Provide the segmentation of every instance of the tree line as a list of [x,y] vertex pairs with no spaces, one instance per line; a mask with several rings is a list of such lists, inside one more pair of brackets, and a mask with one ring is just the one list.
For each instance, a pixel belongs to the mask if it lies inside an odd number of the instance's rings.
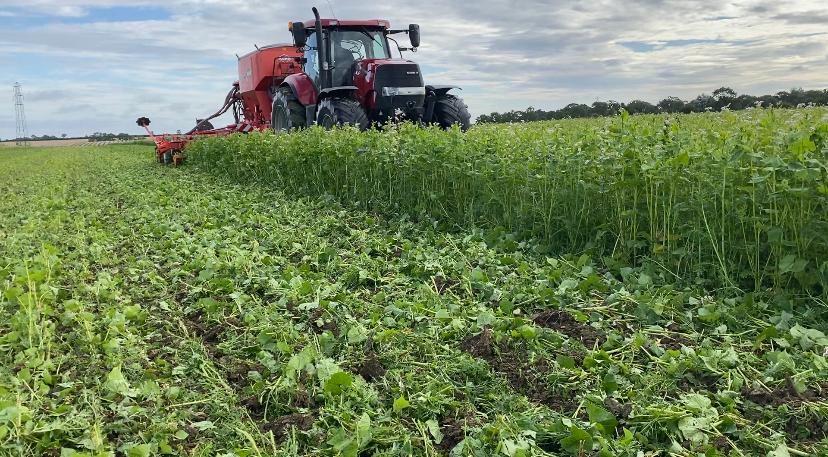
[[[132,135],[125,133],[117,133],[96,132],[92,134],[82,137],[74,137],[70,139],[80,139],[85,138],[92,142],[121,140],[128,140],[144,137],[140,135]],[[24,138],[16,138],[5,141],[41,141],[65,139],[69,138],[67,134],[65,132],[59,136],[45,134],[40,136],[36,135],[31,135]]]
[[828,90],[804,90],[799,88],[778,92],[773,95],[754,96],[746,94],[740,94],[728,87],[722,87],[709,94],[702,94],[691,100],[685,101],[678,97],[668,97],[655,104],[640,100],[634,100],[628,103],[613,101],[596,101],[590,105],[575,103],[571,103],[558,110],[545,111],[530,107],[525,110],[514,110],[503,113],[495,112],[478,116],[476,123],[501,123],[608,116],[616,115],[622,108],[631,114],[688,113],[729,110],[740,110],[756,107],[776,107],[791,108],[810,105],[828,106]]

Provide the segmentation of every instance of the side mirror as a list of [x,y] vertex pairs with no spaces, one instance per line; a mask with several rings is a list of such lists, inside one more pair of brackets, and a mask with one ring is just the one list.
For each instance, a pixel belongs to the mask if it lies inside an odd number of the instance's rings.
[[411,45],[414,48],[418,48],[420,45],[420,29],[418,24],[410,24],[408,29],[408,33]]
[[302,22],[294,22],[291,27],[291,31],[293,36],[294,44],[297,47],[304,47],[307,42],[307,35],[306,30]]

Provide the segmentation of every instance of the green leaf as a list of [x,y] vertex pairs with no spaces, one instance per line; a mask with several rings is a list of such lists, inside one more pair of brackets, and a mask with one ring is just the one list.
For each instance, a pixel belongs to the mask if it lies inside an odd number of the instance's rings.
[[339,372],[332,374],[329,379],[325,382],[324,389],[327,392],[333,395],[338,395],[353,384],[353,380],[351,375],[343,371],[339,371]]
[[710,418],[706,417],[684,417],[678,421],[678,427],[685,439],[689,440],[695,444],[703,444],[708,441],[708,437],[704,430],[711,426]]
[[410,407],[410,402],[406,399],[401,396],[394,400],[393,405],[393,411],[396,412],[400,412],[405,409],[409,407]]
[[561,447],[568,452],[572,454],[579,455],[587,454],[592,451],[593,443],[593,438],[590,433],[574,425],[569,428],[569,435],[560,440]]
[[436,420],[433,419],[426,421],[427,428],[434,439],[436,444],[440,444],[444,437],[440,429],[439,423]]
[[618,422],[614,415],[602,406],[592,402],[586,402],[586,409],[591,422],[598,424],[603,428],[603,433],[608,436],[614,435],[615,431],[614,430]]
[[364,412],[357,423],[357,429],[356,429],[359,446],[360,449],[364,449],[372,440],[372,423],[370,417],[367,412]]
[[790,457],[789,448],[784,443],[780,443],[773,451],[768,452],[767,457]]
[[337,428],[328,440],[327,443],[332,446],[334,450],[338,451],[343,456],[356,456],[358,449],[358,444],[354,436],[351,436],[347,431],[342,428]]
[[607,394],[612,394],[617,390],[619,386],[615,375],[611,373],[607,373],[602,380],[602,386],[604,390]]
[[149,444],[141,444],[139,445],[135,445],[128,449],[126,453],[127,457],[150,457],[152,448]]
[[205,421],[201,421],[191,424],[193,427],[201,431],[205,431],[207,430],[214,429],[215,427],[212,421],[206,420]]
[[782,258],[779,262],[779,272],[783,274],[790,273],[800,273],[804,271],[806,266],[808,262],[807,260],[798,258],[796,255],[790,254]]
[[696,393],[690,393],[682,396],[682,402],[690,409],[696,412],[701,412],[709,410],[711,406],[711,400],[707,397],[703,395]]
[[557,290],[557,294],[564,294],[569,290],[577,288],[579,284],[579,280],[569,278],[562,281]]
[[116,365],[109,373],[104,384],[105,389],[113,393],[120,394],[126,396],[128,396],[130,392],[130,388],[128,383],[122,373],[121,365]]
[[470,278],[471,282],[476,283],[485,283],[489,281],[488,277],[484,271],[477,267],[471,271]]
[[347,333],[347,337],[348,343],[353,344],[357,344],[363,342],[367,339],[368,332],[362,324],[358,324],[350,327]]
[[576,364],[574,358],[567,355],[561,354],[556,355],[556,361],[562,368],[569,369],[576,369]]

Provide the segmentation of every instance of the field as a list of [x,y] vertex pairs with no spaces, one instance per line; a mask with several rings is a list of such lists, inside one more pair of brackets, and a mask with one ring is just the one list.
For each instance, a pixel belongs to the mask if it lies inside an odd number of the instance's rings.
[[[36,148],[39,147],[74,147],[90,145],[105,145],[122,143],[123,141],[119,140],[90,142],[87,138],[72,138],[70,139],[42,140],[32,141],[28,141],[28,147]],[[8,147],[9,148],[16,148],[17,144],[13,141],[4,141],[0,142],[0,148]]]
[[0,371],[0,455],[125,456],[174,455],[222,456],[319,455],[527,456],[540,455],[827,455],[828,373],[825,299],[828,129],[823,109],[658,117],[630,117],[474,128],[467,134],[400,127],[389,132],[311,131],[285,136],[255,134],[203,142],[190,147],[187,165],[175,169],[155,164],[151,147],[136,145],[0,151]]

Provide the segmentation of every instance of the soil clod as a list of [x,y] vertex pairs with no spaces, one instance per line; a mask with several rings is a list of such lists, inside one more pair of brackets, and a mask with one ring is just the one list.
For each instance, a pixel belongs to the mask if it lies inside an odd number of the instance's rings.
[[299,430],[304,431],[310,430],[313,425],[314,417],[310,414],[293,413],[286,415],[280,417],[271,422],[261,425],[260,428],[263,432],[272,431],[277,439],[281,439],[289,433],[291,427],[295,427]]
[[369,352],[366,357],[363,363],[358,370],[359,374],[366,380],[370,382],[376,381],[384,376],[387,370],[379,361],[375,352]]
[[539,326],[557,331],[570,337],[581,341],[586,347],[593,347],[596,342],[600,344],[605,341],[605,335],[600,331],[590,326],[579,323],[567,312],[560,310],[547,310],[535,316],[532,320]]

